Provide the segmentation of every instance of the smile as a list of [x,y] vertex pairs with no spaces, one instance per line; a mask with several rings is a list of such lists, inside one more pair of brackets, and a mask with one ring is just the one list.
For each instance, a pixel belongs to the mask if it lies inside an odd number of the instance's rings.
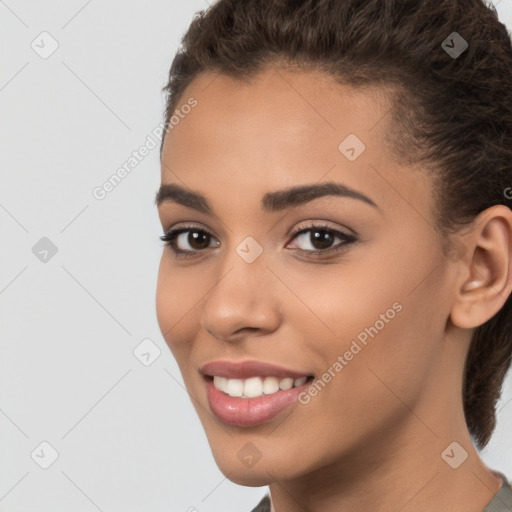
[[279,378],[274,376],[263,377],[258,376],[245,379],[230,379],[218,376],[213,376],[213,383],[215,388],[227,394],[232,397],[253,398],[273,394],[281,390],[287,390],[296,387],[302,386],[309,377],[305,376],[293,379],[292,377]]
[[271,420],[297,402],[300,395],[315,377],[311,374],[281,367],[273,364],[256,361],[245,361],[241,362],[227,361],[214,361],[202,365],[199,370],[206,385],[206,392],[208,403],[213,414],[223,423],[241,427],[251,427]]

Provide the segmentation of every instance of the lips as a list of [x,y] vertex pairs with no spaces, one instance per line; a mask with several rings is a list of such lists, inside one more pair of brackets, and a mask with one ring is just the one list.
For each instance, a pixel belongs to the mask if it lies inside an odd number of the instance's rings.
[[[204,364],[200,367],[206,386],[207,396],[210,408],[216,417],[224,423],[242,427],[250,427],[269,421],[277,416],[287,408],[298,402],[298,397],[309,384],[313,377],[307,373],[257,361],[232,362],[228,361],[215,361]],[[216,387],[214,381],[225,381],[239,385],[244,381],[258,380],[259,377],[263,381],[270,381],[281,379],[291,385],[277,390],[271,388],[268,394],[250,397],[246,396],[240,396],[240,390],[236,393],[229,394]],[[295,381],[299,385],[291,387]]]
[[204,364],[199,368],[200,372],[211,377],[216,376],[232,379],[246,379],[252,377],[260,376],[264,377],[271,376],[282,378],[290,377],[294,379],[302,377],[308,377],[310,374],[306,372],[301,372],[293,370],[267,363],[256,361],[230,362],[232,361],[215,361]]

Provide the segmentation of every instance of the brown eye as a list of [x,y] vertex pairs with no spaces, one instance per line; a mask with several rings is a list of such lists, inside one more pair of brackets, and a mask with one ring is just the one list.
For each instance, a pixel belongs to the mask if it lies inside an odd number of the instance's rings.
[[323,250],[329,248],[337,237],[330,232],[326,230],[310,230],[309,241],[314,248],[319,250]]
[[[293,240],[301,240],[306,247],[309,245],[312,249],[306,248],[298,248],[299,251],[310,255],[321,256],[334,253],[345,249],[346,246],[356,241],[356,237],[334,229],[324,226],[313,226],[305,228],[297,229]],[[170,246],[177,256],[184,257],[192,257],[209,248],[218,246],[219,242],[207,231],[194,227],[184,227],[166,232],[160,239]],[[333,246],[337,238],[342,241]]]
[[[188,231],[188,236],[184,237],[184,241],[190,245],[194,249],[200,250],[208,247],[210,239],[211,239],[210,235],[202,231]],[[181,234],[185,235],[187,232]],[[176,239],[179,240],[180,236]]]
[[[311,225],[305,229],[298,228],[293,240],[300,240],[305,248],[298,248],[298,250],[305,253],[321,255],[328,254],[342,250],[348,245],[356,240],[356,237],[328,227]],[[342,240],[341,242],[333,246],[336,239]]]
[[201,251],[209,247],[213,238],[211,234],[203,230],[196,228],[179,228],[181,229],[171,230],[159,238],[165,242],[178,254],[193,253],[197,251]]

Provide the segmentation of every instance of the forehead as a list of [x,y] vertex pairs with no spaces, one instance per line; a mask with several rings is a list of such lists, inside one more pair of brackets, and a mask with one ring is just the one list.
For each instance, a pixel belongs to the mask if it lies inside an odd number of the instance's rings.
[[[322,73],[297,71],[274,68],[261,72],[247,80],[239,80],[222,74],[202,73],[190,83],[177,106],[177,112],[192,99],[197,103],[193,109],[183,109],[178,123],[171,128],[165,138],[162,156],[162,182],[184,184],[208,196],[212,194],[233,201],[232,191],[251,193],[258,200],[268,191],[323,180],[338,181],[357,189],[364,189],[369,195],[394,204],[400,195],[407,197],[409,201],[425,201],[425,181],[400,168],[393,158],[387,142],[392,104],[389,90],[378,86],[358,88],[338,84]],[[355,147],[356,158],[346,152]],[[390,187],[390,178],[396,185]]]
[[[314,147],[316,143],[338,141],[339,137],[353,132],[370,144],[372,139],[378,139],[382,127],[386,127],[389,119],[385,119],[392,105],[387,89],[375,86],[356,88],[335,83],[333,78],[319,72],[294,71],[276,68],[269,68],[244,80],[210,72],[199,74],[186,89],[177,107],[178,113],[192,97],[197,101],[197,106],[186,116],[190,122],[185,122],[184,115],[180,116],[181,131],[177,126],[172,126],[166,138],[178,143],[182,132],[186,131],[186,139],[195,137],[203,143],[210,141],[215,145],[221,142],[233,144],[244,137],[278,137],[281,143],[288,141],[296,146]],[[334,150],[339,149],[336,143]],[[327,144],[322,144],[326,150]]]

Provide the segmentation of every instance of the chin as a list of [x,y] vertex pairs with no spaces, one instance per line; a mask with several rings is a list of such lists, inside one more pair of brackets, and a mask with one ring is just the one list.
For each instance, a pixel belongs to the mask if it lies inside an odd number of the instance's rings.
[[255,462],[244,462],[242,457],[238,457],[238,453],[234,452],[230,449],[221,448],[212,452],[216,463],[220,470],[227,479],[239,485],[250,487],[257,487],[266,486],[275,481],[280,480],[287,480],[297,476],[297,472],[290,471],[293,465],[285,460],[277,460],[271,457],[263,457]]
[[228,479],[234,483],[242,486],[251,487],[260,487],[267,486],[276,479],[271,477],[268,473],[259,471],[249,470],[244,471],[239,469],[237,470],[232,470],[232,472],[227,474],[222,471],[222,472]]

